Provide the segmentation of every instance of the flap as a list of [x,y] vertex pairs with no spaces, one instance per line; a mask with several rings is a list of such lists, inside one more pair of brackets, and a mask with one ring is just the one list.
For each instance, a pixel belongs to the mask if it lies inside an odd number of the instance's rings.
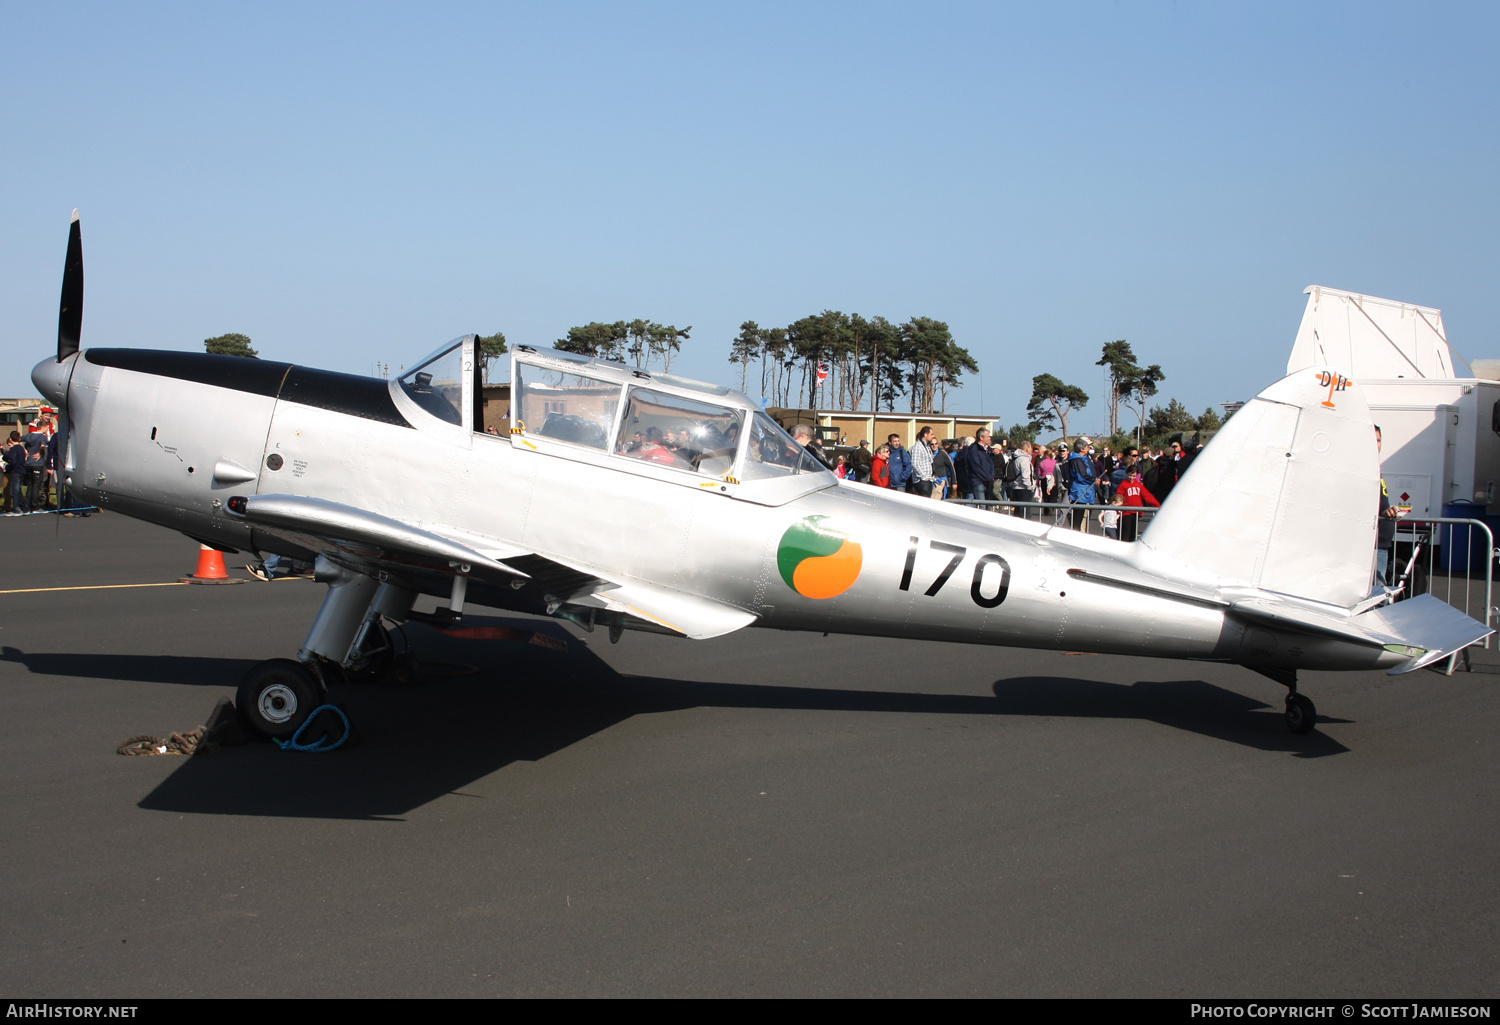
[[705,598],[654,585],[633,582],[594,592],[593,597],[602,602],[607,608],[653,622],[692,639],[705,639],[724,635],[752,624],[758,618],[749,612]]

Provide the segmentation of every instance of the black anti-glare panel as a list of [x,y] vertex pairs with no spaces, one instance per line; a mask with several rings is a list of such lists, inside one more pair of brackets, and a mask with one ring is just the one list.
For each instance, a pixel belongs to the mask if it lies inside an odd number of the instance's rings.
[[91,348],[84,351],[84,359],[96,365],[167,377],[271,397],[276,396],[291,364],[232,356],[162,350]]
[[250,358],[163,350],[92,348],[84,351],[84,358],[96,365],[162,376],[271,397],[404,427],[411,427],[397,409],[390,396],[388,381]]
[[391,398],[387,380],[338,373],[293,365],[279,394],[281,399],[403,427],[411,427],[410,423],[402,416]]

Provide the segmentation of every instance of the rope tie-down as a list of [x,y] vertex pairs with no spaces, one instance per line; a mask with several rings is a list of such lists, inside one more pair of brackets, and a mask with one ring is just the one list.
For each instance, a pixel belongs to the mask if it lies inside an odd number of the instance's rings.
[[232,702],[221,697],[216,704],[206,723],[193,729],[173,733],[166,739],[144,734],[129,738],[116,749],[118,754],[130,756],[178,755],[191,756],[217,753],[221,747],[243,745],[248,740]]

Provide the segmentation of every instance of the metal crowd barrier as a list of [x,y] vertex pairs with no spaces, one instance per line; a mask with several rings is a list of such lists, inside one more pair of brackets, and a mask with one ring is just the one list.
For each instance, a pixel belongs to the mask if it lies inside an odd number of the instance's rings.
[[[1388,568],[1386,584],[1396,591],[1396,600],[1429,593],[1492,628],[1500,617],[1500,609],[1494,605],[1494,570],[1500,551],[1495,546],[1494,532],[1485,521],[1470,518],[1426,517],[1398,520],[1392,563]],[[1078,529],[1103,536],[1098,514],[1108,510],[1120,511],[1122,527],[1130,516],[1122,511],[1128,507],[1093,504],[1050,503],[1008,500],[970,500],[948,499],[951,503],[985,509],[1060,526],[1072,526],[1077,517]],[[1156,510],[1149,507],[1137,511],[1137,539],[1145,530]],[[1495,647],[1493,635],[1483,642],[1486,649]]]
[[1125,531],[1127,520],[1137,520],[1136,537],[1144,530],[1157,510],[1152,507],[1115,506],[1106,504],[1082,504],[1010,500],[981,500],[945,499],[948,503],[986,509],[1052,525],[1072,525],[1076,518],[1078,529],[1104,537],[1104,529],[1098,518],[1101,513],[1111,510],[1120,513],[1121,529]]
[[[1397,520],[1393,565],[1388,570],[1389,584],[1398,590],[1397,600],[1420,594],[1431,594],[1493,628],[1499,612],[1493,603],[1494,566],[1500,553],[1495,547],[1493,530],[1485,521],[1471,518],[1424,517]],[[1494,648],[1494,639],[1492,635],[1483,642],[1486,649]]]

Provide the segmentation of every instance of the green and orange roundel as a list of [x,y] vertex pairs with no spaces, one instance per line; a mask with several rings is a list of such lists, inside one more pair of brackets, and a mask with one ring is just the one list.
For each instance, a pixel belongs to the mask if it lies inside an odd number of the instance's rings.
[[827,516],[815,515],[807,517],[788,528],[781,538],[777,551],[777,564],[781,576],[788,586],[804,597],[819,599],[836,597],[850,588],[858,577],[862,563],[862,553],[860,545],[826,524]]

